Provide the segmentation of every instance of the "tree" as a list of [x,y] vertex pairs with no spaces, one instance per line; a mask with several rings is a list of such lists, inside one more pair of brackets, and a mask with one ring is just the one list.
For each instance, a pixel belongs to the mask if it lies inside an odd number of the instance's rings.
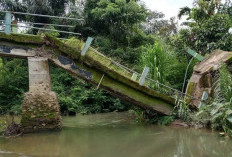
[[145,21],[146,15],[147,14],[146,10],[144,6],[140,5],[134,0],[88,0],[86,1],[85,12],[86,26],[90,29],[87,30],[92,30],[92,34],[97,35],[95,34],[106,36],[120,44],[127,45],[125,46],[132,45],[133,47],[133,38],[139,33],[136,33],[140,31],[138,26],[139,26],[141,22]]
[[219,0],[199,0],[194,2],[195,6],[191,9],[186,7],[180,9],[179,15],[180,19],[184,14],[188,16],[187,20],[191,22],[184,22],[189,28],[184,31],[186,36],[179,35],[173,38],[178,39],[176,38],[182,37],[186,40],[181,40],[186,44],[181,44],[188,46],[197,51],[203,55],[212,51],[212,50],[219,49],[231,51],[232,49],[232,36],[229,30],[232,26],[232,19],[229,13],[231,6],[228,5],[228,3],[223,3]]
[[0,66],[0,114],[4,114],[8,112],[10,110],[18,113],[20,110],[21,105],[23,100],[23,95],[27,90],[28,92],[28,71],[27,64],[26,60],[16,59],[12,59],[4,58],[2,59],[2,63]]
[[166,37],[177,33],[177,22],[176,22],[174,17],[170,18],[170,20],[166,20],[164,19],[165,15],[161,12],[154,11],[150,11],[148,15],[147,14],[146,22],[143,23],[143,27],[144,31],[148,34],[152,34],[161,35],[162,37]]

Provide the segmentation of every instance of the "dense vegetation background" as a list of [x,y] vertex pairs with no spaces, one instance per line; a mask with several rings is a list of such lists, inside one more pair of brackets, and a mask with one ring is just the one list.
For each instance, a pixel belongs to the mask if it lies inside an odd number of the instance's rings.
[[[94,42],[93,46],[106,55],[131,68],[140,72],[146,64],[151,68],[150,77],[160,82],[181,90],[184,78],[186,67],[191,57],[185,51],[188,46],[192,49],[203,55],[208,55],[212,50],[219,49],[232,51],[232,37],[231,33],[232,21],[232,9],[230,0],[226,0],[223,4],[221,0],[194,0],[192,8],[185,7],[180,9],[178,17],[187,16],[187,21],[183,23],[181,27],[178,24],[178,20],[173,17],[169,20],[164,19],[165,15],[163,13],[147,9],[141,0],[38,0],[3,0],[0,4],[0,10],[6,10],[63,16],[78,18],[85,18],[83,23],[64,20],[53,20],[49,18],[37,17],[32,17],[21,15],[14,15],[14,18],[22,22],[27,21],[41,23],[54,23],[75,25],[75,29],[71,30],[82,34],[81,38],[84,40],[89,36],[94,37]],[[51,66],[51,74],[53,86],[53,90],[58,93],[62,113],[69,114],[81,113],[85,114],[112,111],[116,110],[121,111],[128,110],[131,105],[111,96],[106,91],[98,90],[88,84],[80,81],[73,78],[58,68]],[[23,60],[4,58],[0,58],[0,113],[3,114],[12,111],[19,114],[23,98],[23,94],[28,91],[28,80],[27,61]],[[194,61],[191,65],[187,77],[188,79],[192,72],[192,68],[197,61]],[[64,34],[54,33],[55,36],[68,38],[70,37]],[[42,33],[35,30],[25,30],[29,33],[39,34]],[[0,19],[4,19],[4,14],[0,14]],[[152,88],[158,88],[154,84]],[[227,98],[224,102],[228,102]],[[53,26],[52,29],[57,29]]]

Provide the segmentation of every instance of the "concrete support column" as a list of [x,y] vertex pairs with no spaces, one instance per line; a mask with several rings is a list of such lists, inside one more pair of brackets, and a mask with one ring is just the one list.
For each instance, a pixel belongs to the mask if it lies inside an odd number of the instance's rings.
[[59,105],[56,93],[51,91],[51,84],[50,77],[48,60],[47,58],[39,57],[29,57],[28,59],[29,75],[29,92],[25,93],[24,97],[24,101],[22,107],[22,118],[21,122],[23,130],[24,133],[40,131],[45,130],[56,130],[61,128],[61,118],[59,109]]
[[28,58],[29,74],[29,91],[34,93],[41,92],[50,92],[51,90],[51,85],[49,69],[48,59],[46,58],[40,57],[36,58],[34,57],[30,57]]

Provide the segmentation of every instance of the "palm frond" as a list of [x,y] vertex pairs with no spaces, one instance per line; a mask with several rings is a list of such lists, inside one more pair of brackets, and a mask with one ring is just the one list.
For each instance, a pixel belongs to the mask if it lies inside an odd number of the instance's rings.
[[178,14],[178,18],[181,19],[181,17],[185,15],[189,15],[191,11],[192,10],[188,7],[186,6],[182,8],[181,7],[179,13]]

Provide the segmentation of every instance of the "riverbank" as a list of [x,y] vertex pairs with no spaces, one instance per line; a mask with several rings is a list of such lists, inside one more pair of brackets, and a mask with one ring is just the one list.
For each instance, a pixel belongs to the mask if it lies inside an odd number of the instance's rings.
[[[137,123],[139,118],[133,110],[129,110],[131,111],[123,112],[114,112],[98,114],[91,114],[87,115],[79,114],[75,116],[63,116],[62,119],[63,127],[67,126],[65,125],[71,126],[69,120],[81,118],[78,120],[78,124],[81,125],[81,124],[89,126],[93,125],[94,124],[106,125],[109,123],[119,123],[130,122]],[[6,129],[9,124],[11,124],[13,118],[7,115],[1,115],[0,118],[0,134],[2,134]],[[20,124],[21,118],[21,116],[14,116],[14,123],[19,124]],[[108,121],[108,119],[112,119],[113,116],[114,121]],[[83,119],[84,116],[84,121],[80,121]],[[98,115],[102,115],[100,116],[98,118]],[[93,119],[91,118],[94,117]],[[94,118],[94,122],[93,120]],[[93,124],[92,123],[93,121]]]
[[[110,124],[118,123],[123,124],[123,123],[127,124],[128,122],[132,124],[141,125],[149,125],[164,126],[172,128],[178,128],[183,129],[187,128],[196,129],[204,129],[211,130],[210,127],[202,124],[198,124],[197,122],[190,121],[192,122],[186,122],[180,119],[176,119],[175,120],[173,116],[170,116],[158,117],[158,120],[148,119],[147,118],[149,117],[144,117],[144,113],[137,113],[137,112],[133,110],[128,110],[130,111],[120,112],[112,112],[97,114],[92,114],[86,115],[80,114],[73,116],[62,116],[62,124],[64,128],[66,127],[70,127],[74,125],[74,127],[77,123],[80,128],[88,126],[89,127],[97,125],[102,126],[104,126]],[[12,117],[8,115],[4,115],[0,116],[0,134],[2,135],[6,129],[12,122]],[[14,116],[14,120],[13,120],[15,124],[20,124],[21,118],[20,114],[19,116]],[[109,120],[114,119],[113,122]]]

